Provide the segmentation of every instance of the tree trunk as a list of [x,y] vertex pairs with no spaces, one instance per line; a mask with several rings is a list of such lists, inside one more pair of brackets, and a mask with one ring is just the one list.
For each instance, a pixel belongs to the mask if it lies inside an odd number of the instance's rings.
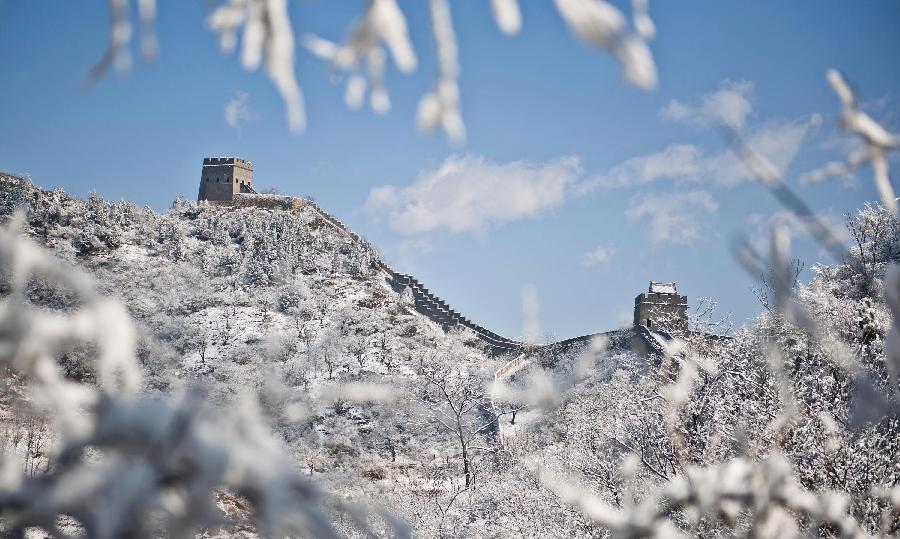
[[470,487],[472,482],[466,442],[462,431],[461,418],[457,416],[457,432],[460,443],[463,463],[463,470],[465,478],[465,483],[466,489]]

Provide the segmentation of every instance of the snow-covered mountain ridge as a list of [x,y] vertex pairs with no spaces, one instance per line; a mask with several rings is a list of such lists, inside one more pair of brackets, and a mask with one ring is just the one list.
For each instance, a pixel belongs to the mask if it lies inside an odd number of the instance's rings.
[[[886,231],[847,255],[863,261],[820,267],[810,285],[797,285],[796,296],[834,341],[823,344],[807,331],[768,313],[730,338],[705,342],[704,357],[686,384],[674,357],[658,364],[633,353],[635,330],[609,332],[602,347],[566,346],[523,347],[523,354],[496,354],[496,345],[453,319],[438,299],[424,300],[427,289],[390,271],[375,249],[310,204],[286,211],[254,207],[228,208],[178,201],[165,213],[91,196],[84,200],[36,188],[28,181],[0,175],[0,222],[24,209],[25,232],[65,262],[88,270],[103,293],[123,301],[138,327],[138,350],[146,394],[172,395],[186,386],[201,387],[211,404],[227,414],[236,407],[259,406],[296,469],[344,500],[382,504],[422,536],[525,537],[598,537],[607,532],[572,503],[572,492],[599,497],[614,516],[697,470],[738,458],[764,465],[768,454],[782,453],[791,466],[788,472],[806,490],[847,492],[855,496],[848,510],[870,531],[880,525],[885,503],[862,494],[900,483],[898,422],[889,415],[873,424],[855,424],[852,396],[859,371],[875,381],[870,392],[890,393],[883,344],[891,321],[881,293],[884,266],[900,252],[900,226],[888,212],[867,208],[851,226],[881,227]],[[20,455],[28,474],[39,475],[52,466],[50,422],[30,408],[21,379],[6,377],[0,397],[0,440],[3,450]],[[204,535],[252,537],[245,499],[221,490],[215,499],[228,517],[228,527]],[[68,378],[92,385],[94,351],[88,344],[65,351],[57,359]],[[38,280],[29,283],[28,300],[36,306],[63,313],[78,305],[67,293]],[[831,360],[836,341],[859,363],[855,374]],[[696,525],[685,520],[685,531],[713,535],[727,528],[712,518]],[[769,358],[773,345],[779,348],[785,366],[774,375]],[[353,526],[334,515],[337,527],[353,536]],[[365,399],[348,397],[362,387]],[[9,291],[0,277],[0,295]]]

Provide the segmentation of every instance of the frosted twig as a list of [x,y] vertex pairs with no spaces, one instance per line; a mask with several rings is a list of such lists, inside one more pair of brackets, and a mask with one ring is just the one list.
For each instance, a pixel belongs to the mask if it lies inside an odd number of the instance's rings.
[[303,131],[306,120],[302,93],[294,71],[294,60],[295,42],[288,10],[288,0],[229,0],[212,11],[207,21],[210,29],[218,35],[221,49],[227,52],[233,51],[237,43],[237,31],[243,29],[242,39],[241,64],[247,71],[254,71],[262,65],[266,73],[278,91],[285,103],[289,128],[293,131]]
[[633,4],[635,9],[635,31],[630,29],[623,14],[613,5],[603,0],[554,0],[558,10],[569,27],[576,36],[585,43],[608,50],[618,61],[624,70],[626,81],[644,90],[653,90],[657,84],[656,68],[647,42],[655,33],[655,29],[646,11],[646,1],[638,0]]
[[[108,0],[110,15],[110,34],[107,47],[97,64],[86,74],[83,81],[86,86],[91,86],[109,70],[110,66],[114,66],[119,71],[125,71],[129,69],[131,64],[131,56],[128,48],[133,34],[131,24],[129,20],[129,0]],[[145,59],[155,59],[158,53],[158,46],[154,29],[154,24],[156,16],[156,5],[155,0],[138,0],[138,13],[140,21],[141,52]]]
[[418,125],[421,130],[430,131],[440,126],[453,143],[462,143],[465,139],[465,129],[459,108],[459,89],[458,84],[459,70],[457,45],[451,17],[450,8],[447,0],[429,0],[429,5],[438,63],[438,76],[434,89],[422,98],[418,107]]
[[[294,70],[295,39],[288,11],[288,0],[222,0],[207,18],[207,27],[217,35],[221,50],[232,53],[238,45],[238,32],[241,40],[240,62],[244,70],[255,71],[262,66],[284,101],[289,128],[297,133],[305,128],[306,118],[303,94]],[[303,36],[303,44],[315,55],[328,61],[334,68],[348,72],[344,101],[352,110],[361,107],[367,93],[372,110],[380,114],[389,111],[390,101],[384,84],[386,47],[400,71],[409,72],[416,68],[417,58],[409,36],[406,19],[395,0],[369,0],[363,13],[347,40],[340,44],[310,34]],[[608,50],[622,64],[627,81],[643,89],[654,89],[657,83],[656,68],[647,42],[655,36],[655,26],[648,14],[648,0],[632,0],[632,30],[622,12],[604,0],[554,0],[563,18],[578,38],[588,43]],[[438,76],[433,89],[420,99],[416,121],[420,129],[431,132],[439,126],[453,143],[465,141],[465,126],[460,112],[459,71],[457,46],[448,0],[429,0],[432,28],[437,51]],[[128,14],[129,0],[109,0],[111,18],[109,43],[103,56],[84,78],[87,85],[93,84],[113,65],[122,70],[128,69],[131,61],[128,46],[133,36]],[[146,58],[154,58],[159,50],[154,30],[157,0],[137,0],[140,19],[141,48]],[[495,22],[503,33],[509,35],[518,33],[522,25],[522,16],[518,0],[490,0]]]
[[846,252],[844,245],[840,242],[834,234],[810,208],[807,204],[788,187],[781,174],[775,166],[765,158],[755,151],[735,130],[722,125],[723,133],[735,153],[781,204],[793,213],[815,239],[837,260],[843,260]]
[[841,101],[842,108],[840,116],[840,124],[843,131],[858,136],[863,145],[863,149],[850,155],[845,163],[833,162],[820,169],[807,173],[806,178],[811,182],[819,182],[831,176],[848,174],[851,170],[865,163],[872,167],[875,184],[883,204],[892,212],[896,212],[898,208],[895,192],[891,183],[887,158],[887,154],[900,148],[900,135],[890,133],[861,109],[851,88],[842,74],[834,69],[827,71],[827,80]]
[[777,452],[758,464],[743,458],[736,458],[722,464],[703,468],[691,467],[683,474],[654,490],[636,507],[621,510],[614,508],[569,478],[554,474],[533,462],[528,462],[528,468],[536,475],[539,482],[552,491],[565,503],[574,507],[592,521],[609,529],[619,537],[631,538],[648,537],[680,537],[674,517],[677,511],[721,518],[731,529],[736,529],[738,515],[742,509],[751,512],[749,537],[779,537],[785,529],[769,524],[775,513],[780,521],[794,522],[797,517],[832,526],[840,537],[855,538],[868,537],[849,513],[847,499],[836,493],[815,494],[805,490],[794,478],[788,461]]
[[[387,47],[398,69],[403,72],[410,72],[416,68],[417,59],[408,34],[406,19],[394,0],[371,0],[345,43],[338,44],[311,34],[304,35],[302,41],[305,47],[315,55],[329,62],[334,68],[350,72],[345,93],[345,100],[349,108],[356,109],[361,106],[368,86],[370,90],[370,104],[375,113],[386,113],[391,106],[384,84],[385,53],[382,44]],[[369,81],[360,74],[361,63],[366,64],[365,72]]]
[[514,35],[520,31],[522,23],[518,0],[491,0],[491,5],[495,21],[502,32],[508,35]]

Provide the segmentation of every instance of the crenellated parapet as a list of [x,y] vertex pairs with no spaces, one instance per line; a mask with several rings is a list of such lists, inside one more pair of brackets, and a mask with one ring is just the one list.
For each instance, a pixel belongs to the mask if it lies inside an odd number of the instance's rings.
[[647,292],[639,294],[635,299],[634,314],[634,327],[644,326],[652,331],[683,331],[688,329],[687,309],[688,307],[687,296],[678,294],[675,282],[669,283],[655,282],[651,281]]
[[462,327],[471,330],[478,339],[487,344],[491,351],[492,355],[519,354],[526,344],[499,335],[468,319],[456,311],[447,303],[432,293],[426,288],[413,276],[396,272],[388,268],[388,279],[389,283],[395,291],[402,292],[405,288],[412,292],[414,309],[448,331],[455,328]]

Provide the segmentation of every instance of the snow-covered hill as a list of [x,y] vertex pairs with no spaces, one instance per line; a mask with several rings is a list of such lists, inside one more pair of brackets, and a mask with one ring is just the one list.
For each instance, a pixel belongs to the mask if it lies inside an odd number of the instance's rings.
[[[385,489],[397,491],[385,501],[404,499],[396,508],[403,516],[434,525],[430,505],[451,499],[464,480],[457,434],[445,428],[442,407],[430,384],[442,376],[456,391],[471,392],[474,407],[462,421],[472,434],[466,444],[490,446],[498,428],[489,405],[488,386],[497,370],[515,356],[493,355],[495,341],[464,326],[437,324],[421,312],[415,296],[398,285],[376,249],[311,203],[292,211],[246,207],[234,208],[176,201],[168,212],[160,213],[125,202],[113,203],[92,195],[83,201],[60,191],[46,192],[19,178],[0,176],[0,217],[25,210],[29,234],[67,262],[88,269],[105,293],[123,300],[140,331],[138,355],[147,375],[147,392],[170,393],[190,384],[202,386],[212,400],[231,405],[247,393],[258,396],[271,414],[271,422],[300,467],[336,491],[355,497],[382,500]],[[392,389],[391,405],[345,404],[330,388],[349,384],[374,384]],[[92,383],[92,349],[76,349],[59,359],[68,376]],[[55,307],[64,306],[68,298],[34,284],[31,299]],[[489,453],[472,450],[466,465],[480,468]],[[30,459],[44,462],[45,452]],[[410,500],[418,500],[418,508],[408,506]]]
[[[900,252],[896,217],[868,207],[852,227],[882,226],[884,233],[862,241],[845,264],[819,268],[811,285],[797,287],[798,300],[813,313],[827,341],[768,313],[729,339],[699,339],[703,358],[684,363],[673,357],[649,361],[630,351],[641,334],[629,329],[535,348],[472,330],[440,302],[404,286],[373,247],[312,203],[284,209],[211,206],[177,200],[165,214],[92,196],[85,200],[42,190],[22,179],[0,175],[0,221],[23,210],[27,234],[65,261],[88,270],[105,294],[122,300],[139,328],[138,353],[148,394],[177,394],[185,386],[198,386],[221,411],[258,404],[297,470],[346,501],[380,505],[410,523],[416,535],[495,537],[596,537],[606,533],[577,502],[586,493],[603,501],[606,513],[622,519],[628,508],[701,466],[712,466],[740,456],[752,462],[783,452],[802,487],[856,495],[847,510],[869,531],[880,525],[886,501],[863,494],[900,483],[898,422],[889,416],[858,425],[850,396],[860,379],[873,380],[870,394],[890,392],[883,342],[891,320],[880,294],[885,265]],[[27,474],[39,475],[53,465],[48,419],[26,406],[29,398],[21,378],[6,376],[0,395],[0,446],[21,456]],[[217,504],[229,517],[229,526],[206,535],[253,536],[245,500],[231,492],[218,491]],[[58,357],[67,377],[92,385],[94,349],[80,345]],[[37,279],[28,285],[31,303],[65,312],[79,300]],[[685,516],[681,525],[700,534],[723,531],[715,518],[693,525]],[[784,367],[773,375],[771,357],[773,345],[784,355]],[[352,536],[355,529],[336,512],[337,526]],[[895,531],[900,524],[896,515],[886,525]],[[9,284],[0,278],[0,294],[7,294]],[[838,364],[832,357],[836,349],[845,355]]]

